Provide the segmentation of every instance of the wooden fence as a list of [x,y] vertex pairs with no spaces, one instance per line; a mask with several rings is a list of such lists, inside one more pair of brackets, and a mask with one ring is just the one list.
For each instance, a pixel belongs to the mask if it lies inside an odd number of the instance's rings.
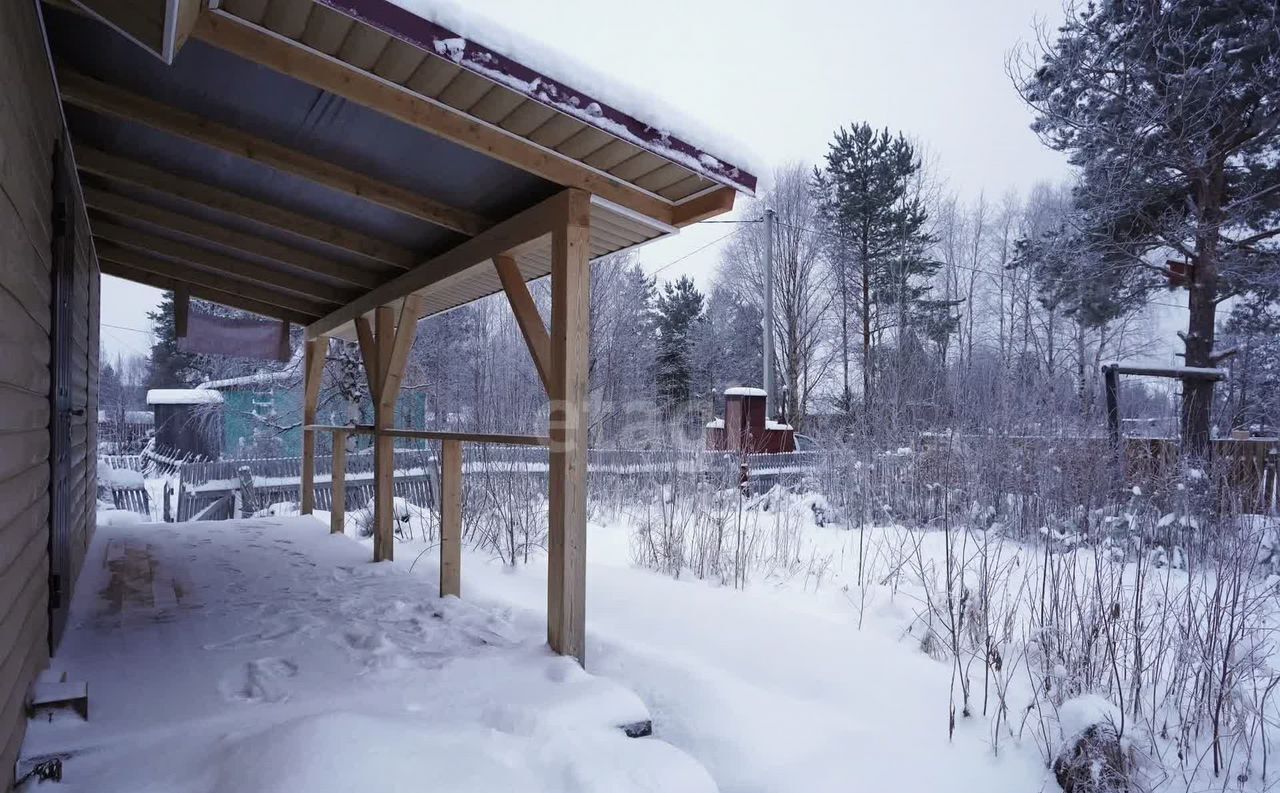
[[[1125,442],[1125,474],[1117,478],[1107,462],[1111,455],[1105,438],[1010,439],[977,437],[927,443],[917,450],[876,451],[833,450],[751,455],[695,450],[589,450],[588,470],[593,482],[607,487],[624,480],[642,488],[674,476],[695,476],[727,487],[744,479],[757,491],[811,477],[830,496],[866,503],[878,518],[928,522],[971,503],[996,504],[1001,520],[1025,527],[1043,525],[1050,517],[1088,506],[1089,499],[1137,483],[1150,493],[1148,484],[1177,474],[1177,446],[1169,440],[1129,438]],[[238,488],[238,468],[250,466],[260,504],[299,500],[300,457],[179,463],[176,467],[176,521],[223,516],[223,510],[210,508]],[[1280,443],[1271,439],[1215,441],[1215,476],[1225,477],[1241,508],[1268,514],[1280,508]],[[439,470],[437,456],[425,449],[397,449],[395,495],[424,508],[435,508]],[[511,446],[477,446],[464,458],[464,471],[545,476],[549,460],[546,448]],[[369,450],[347,454],[345,508],[362,509],[372,497],[373,453]],[[315,502],[320,509],[330,509],[332,456],[316,456]],[[1051,488],[1044,477],[1062,469],[1082,472],[1079,482],[1060,476]],[[984,458],[999,463],[984,471]]]

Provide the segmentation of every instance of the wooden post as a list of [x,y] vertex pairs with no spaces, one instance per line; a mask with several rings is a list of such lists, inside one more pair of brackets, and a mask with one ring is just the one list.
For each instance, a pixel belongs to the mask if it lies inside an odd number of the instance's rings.
[[1118,399],[1118,368],[1112,365],[1103,366],[1105,399],[1108,427],[1110,440],[1113,450],[1119,451],[1121,443],[1121,432]]
[[347,431],[335,430],[332,437],[333,449],[332,456],[330,534],[340,534],[345,533],[345,488]]
[[305,428],[316,423],[319,393],[328,343],[326,337],[318,337],[307,342],[304,350],[303,385],[303,440],[299,508],[300,514],[312,514],[314,509],[315,432]]
[[462,443],[456,440],[444,440],[441,445],[440,522],[440,558],[439,587],[441,596],[449,595],[460,596],[461,529],[462,475]]
[[548,642],[553,651],[585,661],[585,568],[587,444],[586,409],[589,329],[589,251],[590,245],[589,194],[573,189],[567,195],[565,215],[552,230],[552,288],[551,347],[549,511]]
[[[393,437],[374,434],[374,561],[391,561],[394,556],[394,503],[394,454]],[[376,431],[393,427],[394,400],[390,410],[384,408],[381,387],[390,358],[394,329],[394,312],[390,306],[380,306],[375,312],[376,354],[374,358],[378,371],[369,375],[379,383],[379,394],[374,399],[374,425]]]
[[[375,502],[374,561],[391,561],[394,557],[394,436],[380,432],[394,428],[395,409],[405,369],[424,301],[420,295],[410,294],[403,299],[398,319],[391,306],[380,306],[375,313],[376,356],[365,356],[377,360],[376,378],[371,372],[371,392],[374,396]],[[376,380],[376,390],[372,384]]]

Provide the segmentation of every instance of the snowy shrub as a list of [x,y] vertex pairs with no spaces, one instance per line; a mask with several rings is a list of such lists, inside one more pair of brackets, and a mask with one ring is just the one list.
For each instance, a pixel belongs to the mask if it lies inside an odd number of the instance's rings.
[[[398,536],[408,536],[412,530],[411,520],[416,515],[420,515],[427,511],[408,503],[405,499],[397,497],[393,499],[393,533]],[[374,533],[375,527],[375,500],[371,498],[364,507],[351,513],[350,519],[356,528],[359,537],[371,537]]]

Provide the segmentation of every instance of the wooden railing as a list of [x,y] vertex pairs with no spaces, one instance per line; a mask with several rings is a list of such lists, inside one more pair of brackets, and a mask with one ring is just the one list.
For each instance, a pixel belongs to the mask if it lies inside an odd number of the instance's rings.
[[[407,438],[439,441],[441,445],[440,464],[440,595],[459,595],[462,534],[461,518],[462,506],[463,443],[492,444],[521,447],[548,447],[551,440],[545,436],[486,433],[447,432],[401,429],[377,429],[369,425],[345,426],[308,425],[303,428],[306,433],[328,432],[332,434],[331,481],[332,505],[330,511],[330,533],[343,533],[345,529],[345,499],[347,454],[346,449],[347,437],[353,434],[364,434],[384,438]],[[374,470],[374,491],[394,492],[394,466]],[[300,484],[304,495],[314,491],[314,464],[309,468],[304,460]],[[309,503],[304,496],[299,503]]]

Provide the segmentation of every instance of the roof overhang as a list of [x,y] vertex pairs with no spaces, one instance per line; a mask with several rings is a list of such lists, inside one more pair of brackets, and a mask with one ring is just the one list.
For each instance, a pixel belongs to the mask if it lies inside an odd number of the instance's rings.
[[[413,293],[423,295],[424,315],[435,314],[502,290],[492,258],[510,254],[527,281],[550,273],[550,231],[539,218],[569,195],[588,195],[593,257],[618,252],[677,232],[680,227],[731,209],[736,192],[752,190],[754,177],[471,41],[450,50],[450,31],[381,0],[226,0],[192,18],[182,50],[169,66],[95,21],[63,10],[68,3],[48,1],[46,24],[102,271],[169,290],[181,286],[199,297],[309,326],[311,334],[349,335],[353,317]],[[557,107],[565,100],[599,106],[585,117]]]

